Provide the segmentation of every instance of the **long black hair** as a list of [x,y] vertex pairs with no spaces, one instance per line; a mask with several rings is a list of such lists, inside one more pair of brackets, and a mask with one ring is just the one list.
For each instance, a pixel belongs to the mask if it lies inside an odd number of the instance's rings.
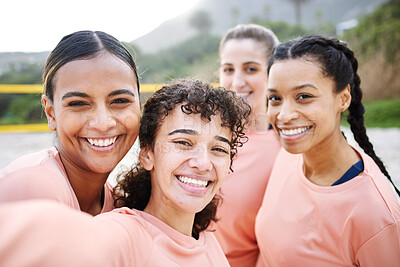
[[335,91],[337,93],[342,92],[349,84],[351,92],[351,102],[347,119],[355,139],[364,152],[370,156],[378,166],[383,174],[386,176],[393,185],[398,195],[400,195],[400,192],[393,182],[383,163],[376,154],[370,141],[366,133],[366,129],[364,125],[364,115],[365,109],[362,103],[362,92],[360,86],[361,81],[357,72],[358,68],[358,62],[354,55],[353,51],[343,42],[335,38],[330,38],[314,35],[288,41],[277,46],[274,51],[268,63],[268,74],[272,65],[276,62],[281,60],[301,58],[308,58],[317,62],[320,66],[325,76],[330,78],[334,81],[336,86]]

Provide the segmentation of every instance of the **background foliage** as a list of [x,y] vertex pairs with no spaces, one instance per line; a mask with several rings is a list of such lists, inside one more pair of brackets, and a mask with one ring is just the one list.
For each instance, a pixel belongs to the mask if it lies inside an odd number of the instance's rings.
[[[355,52],[360,64],[359,72],[362,82],[362,87],[367,105],[366,121],[368,126],[399,127],[400,75],[399,51],[400,43],[400,0],[391,0],[360,20],[358,26],[346,32],[340,38],[346,41]],[[205,13],[198,12],[193,15],[192,26],[196,29],[197,35],[172,47],[153,54],[144,53],[132,43],[124,43],[136,60],[141,83],[164,83],[176,78],[187,77],[197,77],[213,82],[218,82],[218,47],[221,36],[210,33],[212,22]],[[24,95],[2,94],[0,98],[0,124],[36,122],[44,120],[40,104],[40,97],[36,95]],[[335,35],[335,25],[328,23],[323,23],[319,13],[315,13],[315,19],[320,21],[315,28],[303,28],[300,24],[290,25],[284,21],[273,22],[268,19],[268,10],[265,10],[266,15],[262,17],[252,17],[249,22],[263,25],[272,29],[278,37],[282,41],[309,34]],[[23,62],[18,64],[11,64],[6,72],[0,73],[0,84],[41,84],[41,75],[44,63],[35,63]],[[397,99],[372,102],[370,101],[384,98],[397,98]],[[232,16],[237,15],[238,10],[232,10]]]

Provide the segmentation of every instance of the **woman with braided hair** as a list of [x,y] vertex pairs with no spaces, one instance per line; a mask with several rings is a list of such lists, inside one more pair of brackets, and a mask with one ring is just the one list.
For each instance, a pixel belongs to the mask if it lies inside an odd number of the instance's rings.
[[[262,205],[256,219],[256,237],[261,251],[258,266],[400,266],[400,205],[396,195],[400,193],[395,187],[381,160],[377,157],[368,139],[363,121],[364,108],[361,102],[360,78],[357,73],[357,61],[353,53],[344,43],[332,38],[326,38],[319,36],[310,36],[281,43],[274,51],[268,65],[268,118],[279,138],[284,149],[280,151],[271,174]],[[349,108],[348,120],[355,139],[364,152],[349,145],[340,129],[340,118],[342,113]]]

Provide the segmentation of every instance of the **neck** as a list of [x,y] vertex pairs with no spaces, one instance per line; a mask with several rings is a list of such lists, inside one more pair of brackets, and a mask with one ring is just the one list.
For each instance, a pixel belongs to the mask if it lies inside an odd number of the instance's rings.
[[325,141],[317,147],[303,154],[304,161],[303,170],[306,177],[315,184],[323,186],[330,186],[335,182],[353,165],[361,158],[359,156],[347,142],[339,130],[339,133]]
[[269,123],[266,114],[262,112],[257,112],[259,113],[251,113],[250,117],[249,118],[249,123],[247,127],[247,130],[251,132],[254,132],[267,131],[269,127]]
[[167,200],[157,201],[157,202],[153,200],[152,193],[148,204],[144,210],[146,213],[150,214],[159,219],[177,231],[185,235],[192,237],[192,232],[194,221],[195,214],[182,211],[175,209],[168,205]]
[[103,205],[101,197],[109,173],[104,174],[94,173],[90,171],[84,170],[75,165],[66,159],[60,154],[60,157],[63,164],[69,181],[73,189],[78,201],[81,210],[88,213],[92,215],[96,215],[100,213]]

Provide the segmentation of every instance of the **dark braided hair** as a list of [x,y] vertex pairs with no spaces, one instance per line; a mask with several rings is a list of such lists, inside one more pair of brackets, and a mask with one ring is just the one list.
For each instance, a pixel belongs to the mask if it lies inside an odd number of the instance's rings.
[[[149,148],[154,149],[154,144],[157,133],[164,120],[176,107],[180,107],[183,113],[188,114],[199,114],[204,121],[210,122],[213,116],[217,116],[221,117],[222,127],[229,128],[232,134],[230,159],[232,164],[232,160],[237,151],[237,147],[241,146],[248,140],[244,133],[244,128],[248,122],[248,118],[250,114],[250,106],[241,99],[237,97],[233,91],[226,90],[223,88],[214,88],[210,84],[197,80],[180,80],[164,86],[153,94],[146,102],[144,106],[139,133],[140,148]],[[117,197],[115,201],[115,206],[120,207],[124,206],[140,210],[144,210],[147,205],[150,198],[151,190],[151,173],[147,170],[139,163],[136,167],[123,174],[118,177],[119,181],[114,191]],[[206,230],[211,221],[217,221],[216,217],[216,211],[220,201],[220,197],[217,194],[210,203],[201,211],[196,213],[193,226],[192,235],[197,238],[200,232]]]
[[393,185],[397,193],[400,195],[400,191],[396,187],[393,182],[383,163],[374,151],[373,147],[366,133],[366,129],[364,125],[364,116],[365,108],[361,101],[362,97],[362,92],[360,86],[361,79],[357,73],[358,67],[358,62],[353,53],[344,42],[340,41],[335,38],[330,38],[314,35],[287,41],[277,46],[270,59],[268,65],[268,74],[272,65],[277,61],[289,59],[305,58],[313,61],[319,64],[325,76],[330,78],[334,81],[336,86],[335,91],[337,93],[341,92],[350,84],[351,102],[349,107],[348,121],[355,140],[364,151],[367,154],[373,159],[380,169],[382,173],[386,176]]

